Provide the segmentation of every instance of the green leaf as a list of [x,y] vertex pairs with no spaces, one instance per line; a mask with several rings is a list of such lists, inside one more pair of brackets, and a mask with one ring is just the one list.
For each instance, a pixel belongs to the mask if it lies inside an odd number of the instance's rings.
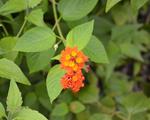
[[36,9],[32,11],[31,12],[26,18],[28,21],[36,25],[36,26],[40,26],[41,27],[46,26],[43,20],[44,15],[43,17],[44,13],[42,10],[43,9]]
[[[83,51],[91,60],[92,61],[98,63],[108,63],[109,62],[108,59],[105,49],[103,45],[99,39],[94,36],[92,36],[89,42],[85,48],[84,47]],[[97,55],[98,54],[100,55]]]
[[78,101],[74,101],[70,103],[70,108],[71,112],[72,112],[76,114],[81,112],[85,110],[85,106],[80,102]]
[[18,52],[12,50],[16,43],[17,39],[18,38],[12,37],[5,37],[1,39],[0,42],[0,48],[3,52],[2,55],[3,53],[3,57],[4,57],[11,60],[15,60],[16,56],[17,58]]
[[13,113],[14,112],[20,109],[23,101],[22,100],[21,94],[17,85],[15,81],[13,80],[11,80],[10,83],[10,85],[7,98],[7,109],[8,111]]
[[143,5],[144,6],[145,3],[149,1],[147,0],[131,0],[131,5],[134,12],[137,12],[139,8],[140,9]]
[[8,0],[0,9],[0,14],[5,15],[12,13],[14,13],[19,12],[28,8],[32,8],[38,5],[42,0],[29,0],[31,1],[27,0]]
[[94,21],[90,21],[90,22],[85,23],[77,26],[71,30],[68,34],[66,40],[67,38],[66,42],[66,46],[68,46],[72,47],[77,46],[79,50],[80,48],[80,50],[82,49],[87,45],[92,35],[93,29]]
[[89,120],[112,120],[111,117],[112,116],[108,116],[110,115],[99,113],[101,114],[98,113],[96,113],[92,115]]
[[72,0],[61,0],[58,5],[58,9],[60,13],[64,20],[71,21],[78,20],[84,17],[93,10],[93,9],[96,5],[98,1],[98,0],[75,0],[76,1]]
[[32,53],[27,53],[26,56],[27,60],[27,64],[29,68],[30,73],[36,72],[43,69],[48,65],[49,65],[51,57],[54,55],[54,50],[52,49],[47,50],[42,52],[40,52],[34,53],[36,52]]
[[47,118],[42,115],[42,114],[37,111],[33,110],[29,108],[23,108],[22,110],[18,112],[19,113],[15,115],[18,115],[12,120],[49,120]]
[[93,86],[88,86],[84,88],[79,92],[78,97],[78,99],[84,103],[87,103],[85,104],[89,103],[93,103],[98,101],[99,97],[99,89],[97,87]]
[[68,107],[66,103],[59,103],[61,104],[57,104],[54,108],[52,112],[52,116],[65,116],[69,111]]
[[123,54],[127,56],[140,61],[144,61],[141,55],[140,50],[136,45],[129,43],[123,43],[125,44],[121,44],[120,47]]
[[25,52],[40,52],[46,50],[47,50],[53,46],[55,42],[56,38],[55,35],[51,29],[47,27],[36,27],[32,29],[31,29],[25,33],[23,34],[25,35],[21,36],[17,42],[15,47],[14,50]]
[[46,82],[46,83],[48,94],[50,98],[51,103],[56,99],[61,92],[63,88],[62,89],[61,82],[60,83],[61,79],[65,73],[66,72],[62,69],[61,69],[60,65],[57,65],[52,68],[50,70],[47,77]]
[[7,78],[7,79],[11,79],[15,80],[15,81],[26,85],[30,85],[30,83],[21,70],[15,63],[11,61],[4,58],[2,59],[0,59],[0,77]]
[[114,6],[119,2],[122,0],[107,0],[106,7],[105,11],[107,12]]
[[143,112],[149,109],[149,104],[150,100],[142,93],[131,93],[121,98],[120,101],[121,105],[123,105],[123,107],[127,110],[128,114],[133,114],[131,115],[136,114],[142,112]]
[[7,116],[6,115],[5,110],[1,102],[0,103],[0,118]]

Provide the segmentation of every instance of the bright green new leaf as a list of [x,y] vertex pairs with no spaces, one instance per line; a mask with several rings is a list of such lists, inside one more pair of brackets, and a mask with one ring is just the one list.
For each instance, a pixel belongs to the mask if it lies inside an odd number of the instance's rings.
[[140,50],[136,45],[129,43],[124,43],[120,45],[120,48],[123,54],[134,59],[141,61],[143,61],[143,59],[141,55]]
[[92,36],[89,42],[85,48],[84,47],[83,51],[91,60],[92,61],[98,63],[108,63],[108,58],[104,47],[100,40],[94,36]]
[[7,109],[8,111],[13,113],[14,112],[20,109],[22,104],[22,101],[21,92],[20,92],[18,87],[15,81],[13,80],[11,80],[10,83],[10,85],[7,98]]
[[66,42],[66,46],[74,47],[77,46],[79,50],[83,49],[88,43],[92,35],[93,29],[94,21],[90,21],[90,22],[85,23],[77,26],[71,30],[68,34],[66,40],[67,38]]
[[42,10],[43,9],[36,9],[32,11],[31,12],[26,18],[28,21],[36,25],[37,26],[41,26],[39,27],[46,26],[43,20],[44,15],[43,17],[44,13]]
[[119,100],[121,104],[122,105],[123,105],[125,109],[126,109],[128,113],[133,115],[134,114],[140,113],[145,111],[149,109],[149,104],[150,100],[142,93],[133,93],[129,94],[123,97]]
[[56,99],[61,92],[62,90],[61,81],[60,83],[61,79],[65,73],[66,72],[62,69],[61,69],[60,65],[57,65],[52,68],[50,70],[47,77],[46,82],[46,83],[48,94],[50,98],[51,103]]
[[55,35],[51,29],[47,27],[36,27],[32,29],[31,29],[25,33],[24,34],[24,35],[19,38],[14,49],[14,50],[18,51],[27,52],[40,52],[46,50],[47,50],[53,46],[55,42],[56,38]]
[[78,101],[74,101],[70,103],[70,108],[71,112],[72,112],[76,114],[81,112],[85,110],[85,106],[80,102]]
[[87,14],[91,12],[96,5],[98,1],[99,0],[61,0],[58,5],[58,9],[61,15],[64,19],[64,20],[71,21],[77,20],[82,18],[86,16]]
[[61,104],[57,104],[54,108],[52,112],[52,116],[65,116],[69,111],[68,107],[66,103],[59,103]]
[[0,103],[0,118],[7,116],[6,115],[5,110],[1,102]]
[[43,69],[48,65],[49,65],[51,57],[54,55],[54,50],[52,49],[51,49],[44,51],[40,52],[28,53],[26,55],[27,60],[27,64],[29,68],[30,73],[36,72]]
[[110,116],[106,114],[98,113],[96,113],[92,115],[89,120],[112,120],[111,116]]
[[107,0],[106,7],[105,11],[107,12],[114,6],[119,2],[122,0]]
[[149,1],[147,0],[131,0],[131,5],[134,12],[137,12],[139,8],[140,9],[143,5],[144,6],[145,3]]
[[20,11],[30,8],[32,8],[38,5],[42,0],[8,0],[0,9],[0,14],[5,15],[12,13],[20,12]]
[[12,79],[16,81],[17,82],[27,85],[30,85],[30,83],[19,67],[13,62],[4,58],[2,59],[0,59],[0,77],[7,78],[7,79],[11,79],[12,81]]
[[15,115],[17,116],[12,120],[49,120],[47,118],[42,115],[42,114],[37,111],[33,110],[29,108],[24,108],[18,112],[19,113]]

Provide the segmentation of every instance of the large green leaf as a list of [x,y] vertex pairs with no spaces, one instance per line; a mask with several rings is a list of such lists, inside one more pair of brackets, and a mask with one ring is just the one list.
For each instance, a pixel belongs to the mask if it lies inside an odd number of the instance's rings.
[[106,7],[105,11],[107,12],[115,5],[122,0],[107,0]]
[[1,102],[0,103],[0,118],[7,116],[6,115],[5,110]]
[[66,42],[66,46],[68,46],[72,47],[77,46],[79,50],[80,48],[80,50],[82,49],[87,45],[92,35],[93,29],[94,21],[90,21],[90,22],[85,23],[77,26],[71,30],[68,34],[66,40],[67,38]]
[[42,115],[42,114],[37,111],[27,108],[23,108],[22,110],[18,112],[19,113],[15,115],[17,116],[12,120],[49,120],[47,118]]
[[20,109],[23,101],[22,102],[21,92],[20,92],[18,87],[17,86],[17,85],[14,80],[11,80],[10,82],[9,93],[8,91],[7,102],[7,110],[13,113],[14,112]]
[[27,53],[26,56],[27,60],[27,64],[29,68],[30,73],[36,72],[43,69],[48,65],[49,65],[51,57],[54,55],[54,50],[52,49],[50,49],[45,51],[34,53],[36,52],[32,53]]
[[59,103],[61,104],[57,104],[54,108],[52,112],[52,116],[65,116],[69,111],[68,107],[66,103]]
[[0,14],[5,15],[12,13],[18,12],[24,10],[28,8],[32,8],[38,5],[42,0],[29,0],[31,1],[27,0],[8,0],[0,9]]
[[36,25],[37,26],[42,26],[40,27],[45,26],[46,26],[43,20],[44,15],[43,17],[44,13],[42,10],[43,9],[36,9],[32,11],[31,12],[26,18],[28,21]]
[[53,46],[55,42],[56,38],[55,35],[50,28],[46,27],[36,27],[32,29],[31,29],[28,31],[22,36],[21,36],[17,42],[15,47],[14,50],[26,52],[38,52],[42,51],[47,50]]
[[15,80],[15,81],[23,84],[30,85],[30,83],[21,70],[15,63],[11,61],[4,58],[2,59],[0,59],[0,77],[7,78],[7,79],[11,79]]
[[61,65],[57,65],[52,68],[50,70],[47,77],[46,82],[46,83],[48,94],[50,98],[51,103],[56,99],[61,92],[63,88],[62,89],[61,82],[60,83],[61,79],[65,73],[65,71],[59,66]]
[[94,36],[92,36],[92,37],[87,45],[83,50],[83,51],[91,60],[92,61],[98,63],[108,63],[108,58],[104,47],[100,40]]
[[145,3],[149,1],[150,0],[131,0],[131,5],[134,12],[137,12],[139,8],[140,9],[143,5],[144,6]]
[[70,103],[70,108],[71,112],[72,112],[76,114],[81,112],[85,110],[85,106],[80,102],[78,101],[74,101]]
[[58,9],[60,13],[65,20],[70,21],[77,20],[82,18],[92,11],[92,10],[95,6],[97,4],[98,0],[61,0],[58,5]]

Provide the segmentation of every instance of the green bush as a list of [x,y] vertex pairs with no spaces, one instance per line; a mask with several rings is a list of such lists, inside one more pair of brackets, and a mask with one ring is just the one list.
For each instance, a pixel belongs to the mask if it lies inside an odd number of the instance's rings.
[[0,3],[0,120],[87,120],[150,120],[150,73],[150,0],[1,0]]

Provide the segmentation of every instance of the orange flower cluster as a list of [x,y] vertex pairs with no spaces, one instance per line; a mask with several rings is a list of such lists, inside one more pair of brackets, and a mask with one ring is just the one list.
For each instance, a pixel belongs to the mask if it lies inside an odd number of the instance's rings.
[[62,69],[64,69],[68,72],[62,77],[61,83],[64,89],[68,89],[69,87],[73,92],[77,92],[81,89],[80,88],[84,86],[84,83],[83,82],[85,78],[84,77],[81,70],[84,68],[85,62],[89,61],[88,60],[87,56],[84,55],[83,52],[79,51],[77,48],[77,47],[72,48],[68,47],[66,47],[66,49],[61,52],[61,56],[60,60]]

